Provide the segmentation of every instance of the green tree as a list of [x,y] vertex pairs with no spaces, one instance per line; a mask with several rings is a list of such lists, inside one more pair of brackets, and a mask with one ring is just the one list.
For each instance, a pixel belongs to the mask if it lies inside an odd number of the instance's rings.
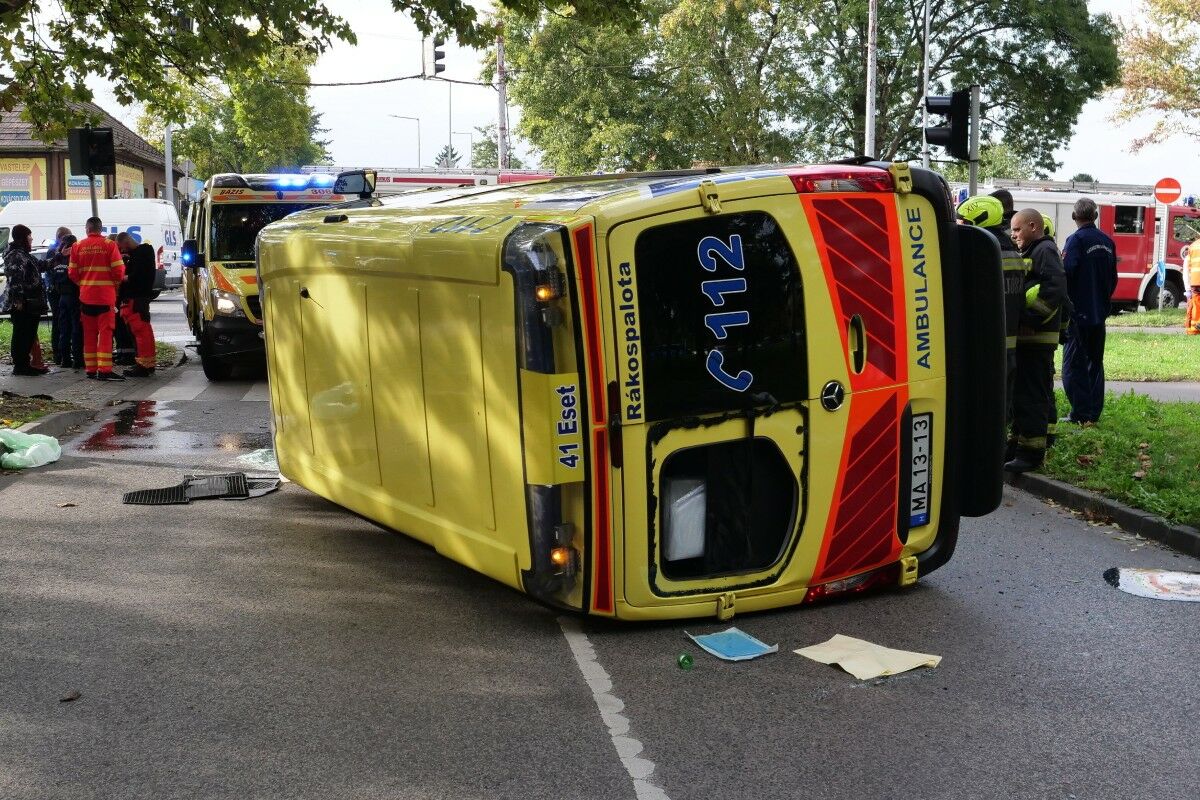
[[[738,163],[819,159],[860,153],[863,143],[867,0],[648,0],[639,26],[588,26],[555,14],[505,16],[506,48],[513,72],[511,95],[522,108],[520,130],[559,171],[687,166],[694,162]],[[1089,16],[1084,0],[1049,0],[1015,6],[995,0],[966,3],[932,0],[931,85],[934,92],[975,82],[983,84],[984,140],[1004,140],[1044,172],[1054,167],[1053,153],[1067,138],[1083,104],[1118,77],[1114,26],[1107,16]],[[880,0],[876,156],[912,159],[920,150],[922,33],[921,4],[918,0]]]
[[[174,123],[187,118],[183,85],[165,74],[170,67],[193,85],[251,68],[280,47],[297,47],[315,55],[326,50],[335,40],[356,41],[349,23],[331,12],[322,0],[90,0],[6,0],[0,8],[0,113],[23,104],[23,114],[48,142],[63,135],[67,127],[89,120],[73,102],[94,99],[86,82],[91,76],[109,80],[122,106],[152,97]],[[408,16],[424,34],[447,32],[466,45],[487,46],[497,33],[494,20],[480,17],[475,7],[464,0],[391,0],[393,9]],[[633,19],[639,0],[565,0],[555,5],[556,13],[569,14],[583,22],[610,22]],[[496,7],[534,15],[545,6],[545,0],[498,0]],[[195,24],[181,25],[183,18]]]
[[[1035,177],[1036,166],[1012,147],[1003,142],[981,146],[978,177],[982,183],[998,178],[1023,180]],[[949,182],[967,183],[969,179],[969,165],[963,162],[955,162],[936,165]]]
[[446,145],[439,152],[434,161],[434,166],[443,169],[450,169],[457,168],[462,157],[452,145]]
[[[328,162],[327,141],[320,139],[319,115],[313,111],[304,85],[315,57],[308,53],[285,47],[255,65],[229,77],[227,86],[210,81],[200,85],[180,86],[180,95],[185,99],[189,115],[189,124],[173,133],[173,150],[177,158],[186,158],[196,162],[196,175],[206,176],[219,172],[255,172],[286,171],[307,164]],[[138,124],[139,131],[152,143],[161,146],[163,135],[163,115],[151,104],[143,113]]]
[[1070,178],[1071,181],[1081,183],[1092,183],[1096,182],[1095,178],[1091,174],[1085,173],[1078,173]]
[[1145,21],[1123,27],[1120,47],[1123,99],[1115,118],[1121,122],[1151,118],[1156,122],[1148,135],[1134,140],[1132,148],[1135,152],[1147,144],[1161,142],[1177,132],[1200,139],[1200,6],[1192,0],[1145,0],[1139,18]]
[[[496,124],[490,124],[475,128],[477,136],[472,148],[471,163],[473,167],[492,169],[498,168],[498,133]],[[509,159],[509,169],[524,169],[525,165],[521,159],[512,152],[510,144]]]

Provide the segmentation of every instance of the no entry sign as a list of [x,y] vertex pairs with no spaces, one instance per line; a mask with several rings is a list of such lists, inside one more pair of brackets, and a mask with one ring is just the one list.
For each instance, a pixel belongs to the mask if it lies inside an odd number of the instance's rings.
[[1180,198],[1182,191],[1180,182],[1173,178],[1164,178],[1156,183],[1154,193],[1157,201],[1164,204],[1169,204],[1173,203]]

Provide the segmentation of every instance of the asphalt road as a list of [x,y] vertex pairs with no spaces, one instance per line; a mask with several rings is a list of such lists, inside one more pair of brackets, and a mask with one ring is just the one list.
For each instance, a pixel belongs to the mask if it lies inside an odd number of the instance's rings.
[[[1111,565],[1200,569],[1197,561],[1085,522],[1015,491],[992,517],[966,521],[955,559],[910,590],[842,603],[737,617],[736,625],[781,649],[757,661],[729,665],[701,653],[683,635],[725,628],[714,621],[642,625],[575,622],[291,485],[258,500],[154,508],[121,505],[123,491],[176,484],[187,471],[244,467],[238,458],[268,442],[267,411],[260,383],[204,384],[193,361],[157,397],[121,406],[78,437],[58,464],[0,480],[0,798],[363,798],[1088,798],[1197,797],[1200,767],[1192,753],[1200,732],[1196,653],[1200,651],[1200,604],[1138,599],[1107,586],[1100,574]],[[868,682],[790,652],[839,633],[944,657],[939,667]],[[676,668],[682,651],[695,655],[694,671]]]

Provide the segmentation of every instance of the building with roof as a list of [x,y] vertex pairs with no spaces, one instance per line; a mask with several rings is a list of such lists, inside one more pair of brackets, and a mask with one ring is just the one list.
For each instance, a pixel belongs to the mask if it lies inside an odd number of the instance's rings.
[[[61,140],[48,144],[36,138],[31,125],[20,118],[21,106],[10,112],[0,112],[0,207],[13,200],[70,199],[85,199],[90,197],[87,177],[71,174],[66,140]],[[99,118],[98,127],[112,127],[117,167],[114,175],[96,177],[97,198],[145,198],[166,197],[164,154],[94,103],[85,103],[82,108]],[[175,168],[171,180],[174,185],[183,175],[182,170]]]

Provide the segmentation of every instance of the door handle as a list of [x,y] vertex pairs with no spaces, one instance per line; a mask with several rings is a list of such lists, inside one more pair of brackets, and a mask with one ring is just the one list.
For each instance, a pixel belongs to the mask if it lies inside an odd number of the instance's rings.
[[867,337],[864,322],[860,314],[854,314],[848,323],[847,334],[850,351],[852,371],[856,374],[861,374],[865,368],[867,357]]

